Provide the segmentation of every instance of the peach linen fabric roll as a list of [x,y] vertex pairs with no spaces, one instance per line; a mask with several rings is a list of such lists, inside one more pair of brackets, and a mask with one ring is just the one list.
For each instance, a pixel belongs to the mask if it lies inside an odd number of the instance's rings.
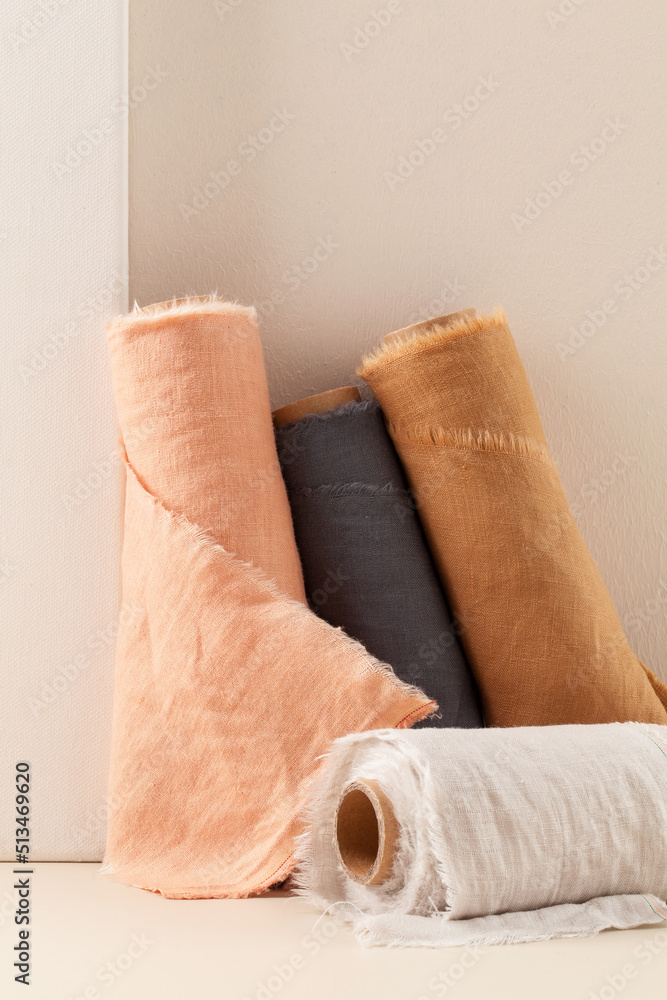
[[293,845],[307,785],[334,737],[378,727],[405,727],[436,709],[421,692],[400,682],[388,667],[343,633],[317,618],[306,606],[288,502],[276,454],[266,378],[254,310],[209,298],[154,305],[115,320],[108,329],[113,381],[127,461],[125,520],[122,564],[123,608],[118,635],[107,849],[103,871],[127,883],[177,898],[244,896],[284,879],[293,866]]
[[610,597],[575,522],[547,444],[530,385],[502,311],[491,316],[448,316],[390,335],[382,349],[363,361],[359,374],[369,383],[385,412],[392,437],[405,468],[469,660],[480,690],[488,726],[521,726],[634,721],[664,725],[667,721],[667,687],[638,661],[629,646]]

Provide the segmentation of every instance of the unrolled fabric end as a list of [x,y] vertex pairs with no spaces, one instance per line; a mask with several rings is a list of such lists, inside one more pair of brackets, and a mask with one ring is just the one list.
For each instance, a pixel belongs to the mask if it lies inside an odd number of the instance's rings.
[[556,905],[535,910],[512,912],[467,919],[449,920],[445,914],[425,916],[387,914],[358,916],[351,908],[343,914],[353,925],[355,937],[363,946],[402,947],[465,947],[473,949],[499,945],[527,943],[561,938],[594,936],[604,930],[624,930],[667,921],[667,904],[656,896],[647,894],[598,897],[582,903]]

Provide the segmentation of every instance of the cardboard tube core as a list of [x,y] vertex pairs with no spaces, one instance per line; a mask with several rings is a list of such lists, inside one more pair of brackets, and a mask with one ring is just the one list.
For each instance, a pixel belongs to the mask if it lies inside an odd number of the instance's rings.
[[359,390],[354,386],[345,386],[307,397],[293,403],[288,404],[274,411],[273,418],[275,426],[280,427],[286,424],[295,422],[310,414],[320,414],[336,408],[348,402],[355,402],[360,400]]
[[399,832],[399,827],[391,804],[378,782],[369,779],[353,781],[344,788],[339,801],[336,816],[336,848],[340,864],[348,876],[355,882],[366,885],[375,885],[386,881],[392,869]]
[[385,344],[392,344],[407,339],[416,334],[424,334],[430,331],[436,326],[443,328],[447,328],[462,319],[471,317],[477,314],[475,308],[469,308],[460,311],[433,318],[393,332],[386,335],[383,339]]

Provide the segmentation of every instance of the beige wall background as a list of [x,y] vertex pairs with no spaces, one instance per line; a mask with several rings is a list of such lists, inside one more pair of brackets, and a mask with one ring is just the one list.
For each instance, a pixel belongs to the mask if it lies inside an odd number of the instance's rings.
[[387,332],[415,320],[470,305],[483,309],[503,304],[531,379],[572,506],[639,654],[667,679],[667,549],[665,545],[666,353],[663,322],[667,287],[665,165],[665,4],[658,0],[604,6],[591,0],[518,0],[508,5],[482,0],[392,2],[263,0],[134,0],[131,6],[131,80],[137,84],[150,67],[165,74],[156,91],[133,112],[130,135],[130,294],[142,304],[180,294],[213,292],[258,306],[274,405],[347,382],[362,353]]

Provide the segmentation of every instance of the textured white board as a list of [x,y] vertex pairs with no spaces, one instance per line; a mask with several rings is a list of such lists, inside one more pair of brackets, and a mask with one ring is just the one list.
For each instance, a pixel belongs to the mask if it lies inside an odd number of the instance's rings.
[[531,381],[571,504],[639,656],[667,680],[666,406],[667,204],[665,193],[667,66],[664,56],[667,10],[664,0],[645,0],[640,4],[602,4],[589,0],[452,0],[300,2],[133,0],[133,61],[137,81],[146,66],[163,65],[171,75],[133,117],[130,171],[131,294],[142,304],[186,293],[212,291],[258,305],[274,406],[347,382],[361,354],[388,332],[417,319],[473,305],[481,310],[503,304]]
[[2,708],[0,726],[0,851],[3,858],[13,858],[13,770],[16,760],[29,760],[33,774],[31,812],[32,858],[57,860],[98,859],[103,848],[114,642],[119,597],[120,487],[115,421],[104,339],[106,319],[126,308],[126,142],[128,107],[126,76],[126,14],[124,0],[86,4],[55,0],[10,1],[0,13],[0,85],[3,123],[0,246],[2,301],[0,328],[0,575]]

